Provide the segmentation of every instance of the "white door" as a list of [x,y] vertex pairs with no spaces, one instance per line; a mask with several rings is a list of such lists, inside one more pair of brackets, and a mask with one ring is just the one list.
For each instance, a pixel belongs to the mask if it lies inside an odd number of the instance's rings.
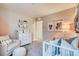
[[42,40],[43,38],[43,30],[42,32],[43,28],[42,27],[43,21],[37,21],[36,26],[36,34],[37,40]]

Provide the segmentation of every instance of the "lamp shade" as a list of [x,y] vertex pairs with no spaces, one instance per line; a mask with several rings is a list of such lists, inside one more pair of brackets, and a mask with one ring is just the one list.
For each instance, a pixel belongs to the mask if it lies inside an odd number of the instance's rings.
[[0,36],[8,35],[9,33],[9,28],[8,24],[3,17],[0,16]]

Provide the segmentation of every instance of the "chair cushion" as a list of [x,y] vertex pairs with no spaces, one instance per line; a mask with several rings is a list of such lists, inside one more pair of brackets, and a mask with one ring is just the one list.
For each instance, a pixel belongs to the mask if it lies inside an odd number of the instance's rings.
[[8,44],[7,45],[13,42],[11,41],[13,40],[9,39],[9,36],[7,35],[5,36],[0,36],[0,42],[2,45],[6,44],[4,45]]
[[13,42],[12,41],[11,39],[8,39],[4,41],[7,43],[5,44],[9,45]]
[[19,46],[20,46],[20,42],[17,40],[13,42],[9,45],[8,46],[8,51],[12,50]]

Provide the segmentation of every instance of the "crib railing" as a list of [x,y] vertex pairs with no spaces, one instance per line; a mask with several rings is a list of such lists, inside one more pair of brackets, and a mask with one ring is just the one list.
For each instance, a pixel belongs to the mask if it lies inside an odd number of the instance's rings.
[[43,42],[43,56],[79,56],[79,55],[76,49],[71,49],[66,47],[62,47],[58,45],[52,44],[48,42]]

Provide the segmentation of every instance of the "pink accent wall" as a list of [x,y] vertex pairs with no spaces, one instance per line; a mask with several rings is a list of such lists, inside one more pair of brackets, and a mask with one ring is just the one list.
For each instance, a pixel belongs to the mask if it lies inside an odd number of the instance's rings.
[[0,16],[0,36],[7,35],[9,34],[9,28],[8,24],[3,17]]

